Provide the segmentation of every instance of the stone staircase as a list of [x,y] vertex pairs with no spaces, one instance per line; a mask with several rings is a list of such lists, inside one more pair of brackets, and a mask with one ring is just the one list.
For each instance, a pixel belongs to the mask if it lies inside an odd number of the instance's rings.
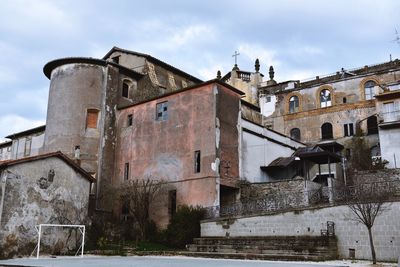
[[278,260],[305,260],[320,261],[337,259],[338,250],[336,238],[331,236],[264,236],[262,237],[212,237],[194,238],[194,243],[187,246],[188,251],[185,255],[192,256],[222,258],[249,259]]

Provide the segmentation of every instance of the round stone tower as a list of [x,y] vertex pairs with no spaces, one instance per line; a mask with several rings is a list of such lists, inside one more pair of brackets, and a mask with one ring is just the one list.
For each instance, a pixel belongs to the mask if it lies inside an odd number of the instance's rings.
[[52,61],[45,65],[44,70],[45,75],[51,80],[50,85],[45,136],[44,147],[44,152],[49,152],[60,151],[74,159],[87,171],[91,173],[96,173],[98,165],[98,158],[100,146],[100,138],[102,131],[102,98],[105,88],[107,66],[104,60],[100,60],[88,58],[67,58]]

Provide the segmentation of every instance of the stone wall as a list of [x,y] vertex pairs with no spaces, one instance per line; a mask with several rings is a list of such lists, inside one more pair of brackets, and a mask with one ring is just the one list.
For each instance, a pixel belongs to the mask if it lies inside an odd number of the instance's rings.
[[[356,222],[353,215],[348,207],[344,205],[331,207],[310,209],[306,210],[299,210],[271,215],[241,217],[203,221],[201,224],[201,237],[222,236],[284,236],[317,236],[321,234],[321,230],[326,229],[327,221],[333,221],[335,224],[335,231],[338,241],[339,258],[349,258],[349,249],[355,249],[356,259],[371,259],[367,228],[363,225]],[[400,202],[395,202],[387,204],[388,210],[376,219],[373,229],[373,233],[377,255],[377,259],[383,261],[396,261],[400,252],[400,222],[399,218],[400,210]]]
[[296,178],[289,180],[278,181],[265,183],[255,183],[251,184],[249,183],[245,183],[241,185],[241,201],[244,202],[251,200],[255,200],[259,199],[264,198],[269,195],[278,195],[287,194],[293,192],[301,192],[305,190],[305,180],[301,177],[296,177]]

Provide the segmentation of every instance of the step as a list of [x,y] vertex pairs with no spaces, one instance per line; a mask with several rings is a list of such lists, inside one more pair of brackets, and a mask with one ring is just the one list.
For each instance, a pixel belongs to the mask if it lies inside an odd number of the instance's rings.
[[335,249],[330,247],[323,247],[301,248],[285,248],[281,246],[261,246],[255,245],[251,246],[231,245],[204,245],[190,244],[188,246],[188,250],[191,251],[217,252],[240,252],[257,253],[255,252],[262,253],[266,253],[270,251],[284,252],[289,253],[316,253],[320,254],[324,253],[328,253]]
[[238,237],[219,237],[213,238],[207,237],[205,238],[196,238],[193,240],[194,244],[204,245],[209,244],[235,244],[239,243],[244,245],[249,244],[254,245],[252,244],[268,245],[266,244],[275,245],[279,245],[284,244],[292,246],[301,246],[311,244],[314,246],[322,245],[325,246],[331,244],[336,244],[336,238],[318,237],[297,237],[293,238],[273,237],[264,238],[256,237],[252,238],[248,237],[244,238]]
[[305,254],[307,255],[300,254],[296,255],[290,254],[269,254],[247,253],[229,253],[207,252],[186,252],[181,254],[184,255],[194,257],[222,258],[237,259],[246,259],[269,260],[283,260],[292,261],[290,260],[299,261],[322,261],[326,260],[335,259],[333,257],[317,255],[311,255]]

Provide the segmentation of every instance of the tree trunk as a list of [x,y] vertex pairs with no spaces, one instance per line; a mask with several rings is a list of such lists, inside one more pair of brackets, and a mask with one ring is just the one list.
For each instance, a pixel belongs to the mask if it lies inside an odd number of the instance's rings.
[[368,231],[370,243],[371,252],[372,256],[373,264],[376,264],[376,255],[373,241],[372,232],[372,227],[368,227]]

